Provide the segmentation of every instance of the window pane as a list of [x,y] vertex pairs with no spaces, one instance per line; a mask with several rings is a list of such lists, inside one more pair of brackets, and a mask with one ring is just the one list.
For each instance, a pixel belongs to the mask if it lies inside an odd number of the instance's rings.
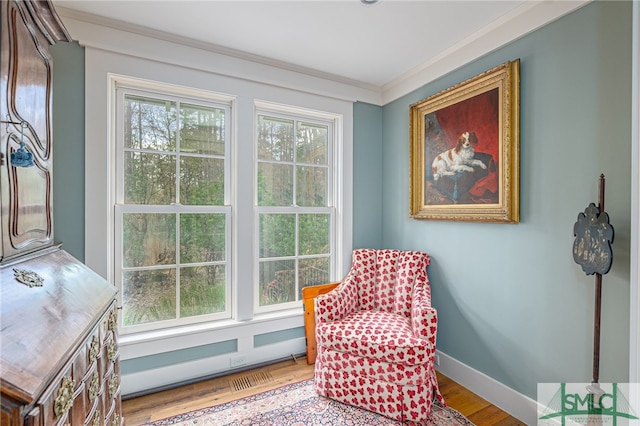
[[123,217],[123,267],[139,267],[160,265],[175,264],[175,214],[125,213]]
[[180,202],[185,205],[224,205],[224,159],[194,157],[182,156],[180,162],[180,172],[181,176],[180,185]]
[[181,268],[180,289],[180,311],[181,317],[186,317],[221,312],[225,311],[225,269],[224,265],[210,265],[208,266],[202,266]]
[[171,155],[157,154],[147,154],[136,152],[124,152],[124,202],[127,204],[140,204],[167,205],[175,201],[175,192],[176,188],[175,179],[175,156]]
[[162,151],[175,151],[175,138],[177,125],[176,120],[176,106],[174,102],[128,95],[125,97],[124,114],[124,144],[125,148],[157,150]]
[[286,161],[293,161],[293,121],[258,115],[258,120],[257,136],[258,144],[258,158],[261,160]]
[[181,104],[181,132],[180,151],[184,153],[191,153],[215,155],[225,155],[225,109],[211,108]]
[[327,168],[323,167],[301,166],[296,167],[297,172],[296,191],[296,204],[305,207],[322,207],[327,206],[327,191],[328,185]]
[[329,253],[329,242],[330,222],[328,214],[301,214],[299,217],[299,255],[324,254]]
[[225,261],[225,242],[226,218],[224,214],[180,214],[180,259],[182,264],[189,263],[198,263],[220,261]]
[[123,272],[123,322],[125,326],[172,319],[176,318],[176,294],[175,269],[161,269],[157,270]]
[[260,262],[259,279],[260,303],[261,306],[288,302],[296,300],[295,268],[295,260],[283,260],[279,261]]
[[268,163],[258,163],[258,205],[263,206],[291,206],[293,203],[293,166],[289,165],[283,165]]
[[327,165],[327,149],[328,145],[327,126],[314,125],[305,123],[298,123],[298,127],[296,143],[296,162],[301,163],[323,165]]
[[292,256],[295,255],[295,215],[291,214],[261,214],[259,218],[259,257],[262,258]]
[[[300,289],[309,286],[324,284],[329,282],[330,272],[330,259],[327,257],[320,258],[302,259],[299,262],[299,283]],[[299,295],[300,299],[301,295]]]

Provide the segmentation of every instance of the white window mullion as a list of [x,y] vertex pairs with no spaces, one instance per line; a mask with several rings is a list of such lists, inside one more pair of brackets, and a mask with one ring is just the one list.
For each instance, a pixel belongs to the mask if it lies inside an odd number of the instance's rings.
[[299,223],[300,213],[296,211],[295,216],[295,264],[295,269],[294,267],[295,272],[294,277],[296,297],[297,298],[300,291],[300,287],[299,276],[300,272],[299,267],[300,252],[299,241],[300,240],[299,231],[300,221]]
[[175,166],[176,186],[175,199],[173,203],[180,204],[181,200],[180,187],[181,181],[180,172],[181,150],[180,152],[181,128],[181,104],[178,100],[176,103],[176,136],[175,134],[176,142],[176,146],[175,151],[176,161]]
[[[179,206],[181,199],[181,180],[180,173],[181,153],[180,149],[181,137],[181,101],[176,101],[176,119],[175,150],[175,197],[174,204]],[[176,231],[175,240],[175,255],[176,259],[175,272],[175,298],[176,302],[175,311],[175,318],[179,320],[182,318],[181,305],[181,298],[180,289],[181,285],[180,236],[181,229],[180,224],[180,212],[177,212],[175,219],[176,220],[175,227]]]
[[[236,179],[231,179],[232,164],[234,164],[235,159],[233,156],[231,147],[237,145],[237,137],[235,133],[232,129],[231,123],[236,123],[236,109],[233,101],[229,106],[225,108],[225,127],[224,125],[225,139],[229,142],[225,144],[225,150],[224,154],[228,161],[225,161],[225,180],[224,203],[227,206],[232,204],[231,199],[233,191],[232,185]],[[232,252],[228,252],[229,256]]]
[[[292,148],[293,152],[292,175],[293,193],[292,198],[293,202],[291,207],[298,207],[297,188],[297,170],[298,166],[297,155],[297,131],[298,121],[294,119],[293,122],[293,146]],[[297,234],[296,237],[296,255],[297,253]],[[297,226],[297,220],[296,223]]]
[[175,274],[176,278],[175,285],[176,309],[176,319],[182,318],[182,313],[180,308],[181,304],[180,285],[181,281],[180,279],[181,275],[181,271],[180,248],[181,229],[180,224],[180,211],[175,216],[176,223],[175,225],[176,229],[175,242],[175,255],[176,259],[175,268]]
[[[115,150],[116,170],[120,170],[123,168],[124,160],[124,120],[120,119],[120,117],[124,117],[124,92],[115,88],[113,91],[116,99],[115,106],[115,117],[119,117],[115,120]],[[123,204],[124,200],[124,185],[122,173],[115,173],[115,204]]]
[[[120,203],[113,208],[114,216],[114,227],[116,231],[114,234],[114,252],[113,256],[114,262],[114,284],[120,291],[117,292],[118,303],[118,307],[122,308],[123,304],[122,279],[123,271],[123,241],[122,236],[123,223],[122,219],[123,217]],[[122,330],[123,326],[123,315],[117,315],[118,329]]]

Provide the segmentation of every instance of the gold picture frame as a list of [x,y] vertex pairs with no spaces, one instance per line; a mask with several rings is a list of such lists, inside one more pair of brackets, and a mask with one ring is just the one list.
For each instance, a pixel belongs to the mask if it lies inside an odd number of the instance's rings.
[[519,59],[500,65],[410,106],[410,216],[415,219],[462,221],[519,223]]

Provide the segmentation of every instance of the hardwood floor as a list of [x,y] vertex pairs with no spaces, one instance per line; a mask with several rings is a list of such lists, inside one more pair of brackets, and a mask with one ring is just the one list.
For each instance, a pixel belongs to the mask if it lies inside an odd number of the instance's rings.
[[[313,377],[313,365],[308,365],[303,357],[296,361],[290,360],[280,362],[260,368],[211,379],[123,401],[123,415],[128,426],[138,425],[198,409],[220,404]],[[438,373],[439,386],[447,404],[460,412],[476,425],[481,426],[497,425],[502,426],[524,424],[448,378]]]
[[456,382],[437,372],[439,387],[441,392],[448,406],[457,410],[468,418],[474,424],[480,426],[491,426],[495,425],[504,426],[527,425],[465,388]]

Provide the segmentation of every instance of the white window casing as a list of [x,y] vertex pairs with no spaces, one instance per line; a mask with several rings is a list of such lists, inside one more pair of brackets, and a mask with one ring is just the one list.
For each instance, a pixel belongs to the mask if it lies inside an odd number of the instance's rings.
[[[233,265],[231,319],[202,324],[192,324],[165,330],[143,332],[122,336],[120,343],[122,360],[157,354],[159,342],[164,351],[200,346],[205,335],[208,343],[228,334],[211,331],[237,329],[236,335],[240,342],[239,351],[247,355],[248,364],[291,355],[291,345],[282,345],[284,352],[259,350],[252,347],[253,324],[263,324],[262,329],[270,322],[285,330],[303,326],[303,313],[301,304],[293,309],[255,314],[253,297],[244,297],[253,293],[253,268],[242,261],[248,253],[254,253],[255,235],[253,189],[254,181],[255,165],[253,153],[256,108],[260,107],[302,110],[324,113],[333,124],[333,136],[340,139],[333,154],[335,179],[332,185],[337,231],[331,244],[335,249],[335,263],[332,279],[338,279],[348,270],[352,248],[352,149],[353,107],[351,101],[235,78],[176,64],[166,60],[159,61],[122,54],[115,51],[85,47],[86,146],[85,151],[85,263],[111,282],[115,282],[114,260],[115,250],[116,162],[115,129],[114,81],[124,76],[139,89],[154,90],[154,82],[161,82],[163,87],[190,88],[183,95],[200,96],[204,93],[216,94],[218,100],[232,103],[230,121],[232,138],[229,164],[231,183],[229,197],[231,208],[230,234]],[[213,362],[206,364],[205,371],[196,365],[188,372],[196,377],[229,369],[228,358],[220,357]],[[149,387],[186,379],[183,368],[167,368],[162,383],[148,383]],[[304,352],[304,338],[293,345]],[[162,41],[152,41],[159,48],[164,47]],[[122,379],[127,386],[126,374]]]
[[[231,209],[230,200],[231,186],[228,177],[231,171],[229,160],[233,135],[231,131],[231,113],[235,98],[226,95],[183,87],[110,74],[109,78],[111,103],[116,109],[113,118],[115,122],[114,136],[116,172],[114,176],[115,193],[114,230],[114,283],[119,290],[119,303],[123,308],[120,317],[120,331],[122,335],[139,332],[196,323],[226,319],[231,318],[231,290],[233,258],[231,251]],[[177,106],[179,112],[182,105],[206,107],[224,111],[224,152],[222,156],[213,156],[224,161],[224,205],[180,205],[180,185],[176,185],[176,201],[165,205],[129,204],[125,201],[124,168],[124,156],[127,152],[146,151],[126,148],[124,144],[125,125],[124,108],[126,96],[162,100]],[[123,214],[149,214],[167,214],[176,215],[176,244],[175,248],[176,266],[168,268],[163,265],[151,265],[145,268],[135,268],[135,270],[151,272],[155,269],[174,270],[177,276],[175,297],[178,317],[163,321],[152,321],[135,324],[126,324],[127,307],[123,302],[124,289],[123,278],[124,271],[132,268],[123,268]],[[180,276],[182,268],[179,249],[180,235],[179,219],[181,214],[195,214],[223,214],[226,218],[224,261],[214,263],[225,268],[224,311],[204,315],[184,316],[180,314],[181,298],[181,280]],[[180,127],[181,115],[177,114],[176,119],[177,129],[175,134],[177,145],[173,153],[177,167],[182,156],[193,155],[184,153],[180,147]],[[150,154],[158,154],[160,151],[148,150]],[[210,262],[198,266],[214,266]],[[200,155],[195,158],[204,157]]]

